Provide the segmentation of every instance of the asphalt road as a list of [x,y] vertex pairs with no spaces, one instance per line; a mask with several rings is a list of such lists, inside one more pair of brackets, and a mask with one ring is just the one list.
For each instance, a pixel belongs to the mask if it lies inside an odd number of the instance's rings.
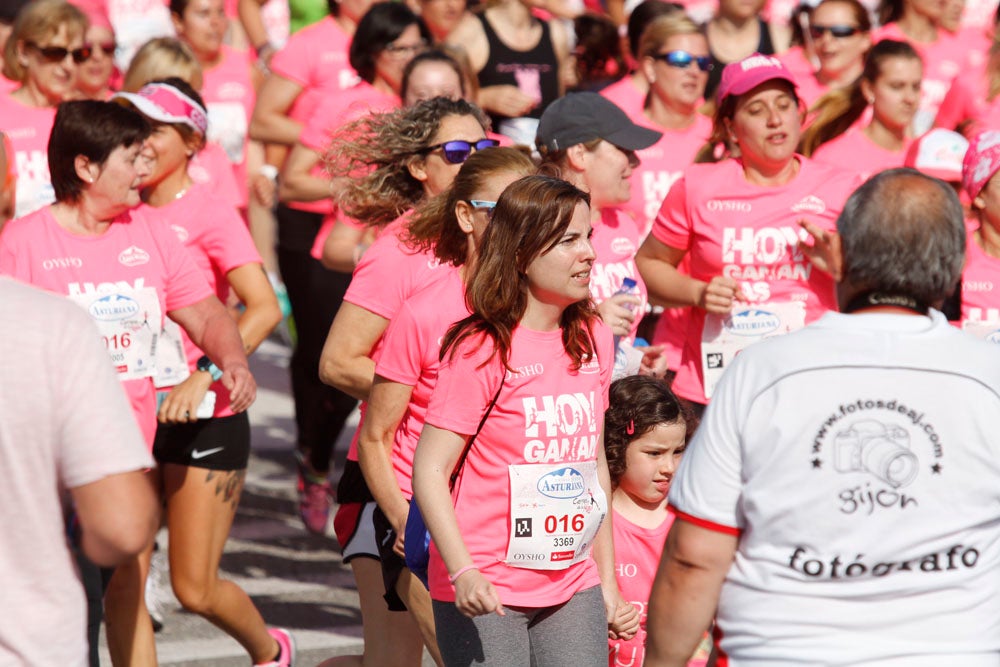
[[[360,614],[351,569],[343,564],[334,538],[308,535],[297,515],[293,450],[295,433],[287,370],[289,349],[269,339],[255,354],[250,363],[258,382],[258,397],[250,412],[253,435],[252,453],[245,487],[221,565],[223,577],[234,580],[250,594],[268,623],[291,629],[298,645],[298,665],[313,666],[330,656],[360,654],[362,647]],[[173,600],[167,612],[165,627],[156,637],[160,665],[230,667],[250,665],[247,655],[236,641],[197,615],[186,612]],[[356,413],[338,444],[338,460],[342,460],[356,425]],[[102,640],[102,665],[111,665]],[[163,548],[168,537],[163,530],[158,540]]]

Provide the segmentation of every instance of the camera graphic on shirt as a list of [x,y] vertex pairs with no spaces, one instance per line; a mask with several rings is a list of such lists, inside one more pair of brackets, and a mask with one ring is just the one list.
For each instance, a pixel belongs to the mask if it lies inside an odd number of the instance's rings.
[[855,422],[846,430],[838,432],[833,442],[834,464],[837,471],[842,473],[859,472],[867,472],[886,482],[895,489],[909,484],[917,476],[919,461],[910,448],[910,437],[906,429],[893,424],[886,424],[873,420]]

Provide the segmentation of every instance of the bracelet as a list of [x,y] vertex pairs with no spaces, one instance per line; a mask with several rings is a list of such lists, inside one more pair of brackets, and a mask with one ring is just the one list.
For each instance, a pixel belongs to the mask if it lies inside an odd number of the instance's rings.
[[273,182],[277,179],[279,172],[278,167],[274,165],[265,163],[259,168],[258,173]]
[[461,568],[454,574],[449,576],[449,580],[452,585],[454,585],[457,579],[462,575],[467,572],[471,570],[479,570],[476,566],[472,564],[465,566]]

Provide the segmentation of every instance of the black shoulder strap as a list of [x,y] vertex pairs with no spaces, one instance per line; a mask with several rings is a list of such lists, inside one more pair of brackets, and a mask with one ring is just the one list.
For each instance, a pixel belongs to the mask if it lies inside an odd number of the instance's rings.
[[506,375],[506,370],[500,384],[486,411],[478,425],[476,431],[469,440],[465,446],[461,455],[455,466],[449,480],[449,490],[453,490],[459,475],[472,446],[487,420],[499,397],[501,391],[503,387]]

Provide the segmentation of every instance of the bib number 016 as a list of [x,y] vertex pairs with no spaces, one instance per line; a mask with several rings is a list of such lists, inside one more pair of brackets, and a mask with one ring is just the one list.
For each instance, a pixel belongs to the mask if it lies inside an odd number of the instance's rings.
[[552,515],[546,516],[544,523],[544,528],[545,532],[551,534],[559,532],[564,533],[579,533],[583,531],[585,526],[583,514],[576,514],[571,516],[567,515],[558,516]]

